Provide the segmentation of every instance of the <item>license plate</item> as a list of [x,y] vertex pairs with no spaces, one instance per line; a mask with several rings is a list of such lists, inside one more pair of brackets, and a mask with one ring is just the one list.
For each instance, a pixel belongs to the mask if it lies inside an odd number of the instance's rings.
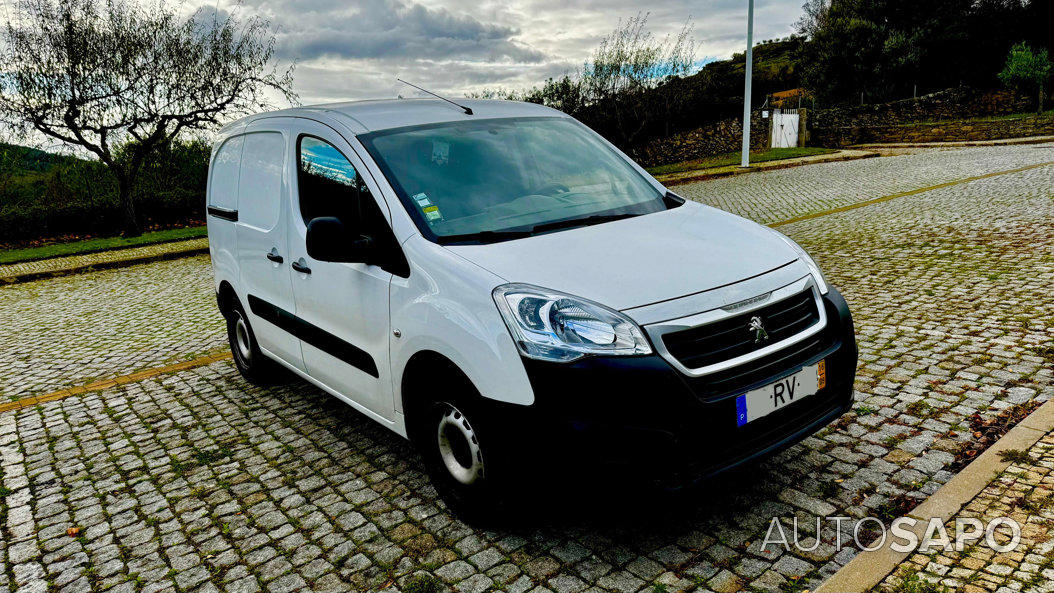
[[750,391],[736,397],[737,425],[741,426],[778,410],[804,398],[814,394],[825,386],[825,361],[821,360],[816,364],[805,367],[793,374],[761,388]]

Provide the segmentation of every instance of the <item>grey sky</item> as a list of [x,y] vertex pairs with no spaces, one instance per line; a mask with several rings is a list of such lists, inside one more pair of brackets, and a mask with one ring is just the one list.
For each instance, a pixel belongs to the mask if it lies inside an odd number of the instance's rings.
[[[526,88],[579,67],[602,38],[618,25],[618,21],[642,10],[649,13],[649,28],[658,36],[677,33],[689,15],[693,22],[699,57],[727,57],[734,51],[741,51],[745,42],[746,0],[673,0],[652,5],[626,0],[326,0],[247,0],[238,8],[228,1],[199,1],[199,5],[265,16],[278,31],[276,52],[282,60],[296,59],[295,89],[305,104],[339,100],[416,95],[415,91],[394,81],[396,75],[436,91],[457,95],[492,87]],[[789,35],[800,13],[801,0],[755,0],[755,38],[759,40]]]

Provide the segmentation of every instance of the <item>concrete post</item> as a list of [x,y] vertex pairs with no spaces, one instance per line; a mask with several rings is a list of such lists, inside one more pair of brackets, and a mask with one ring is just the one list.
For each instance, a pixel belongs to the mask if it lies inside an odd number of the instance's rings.
[[752,74],[752,37],[754,0],[748,0],[747,46],[745,56],[745,81],[743,127],[742,153],[740,168],[749,168],[750,134],[751,98]]

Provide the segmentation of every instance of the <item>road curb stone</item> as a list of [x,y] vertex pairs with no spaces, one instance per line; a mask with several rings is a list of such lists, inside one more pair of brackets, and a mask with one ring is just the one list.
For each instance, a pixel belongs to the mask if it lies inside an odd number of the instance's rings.
[[[926,532],[928,519],[937,518],[943,523],[949,520],[990,484],[1011,462],[1000,459],[1000,453],[1011,449],[1026,450],[1040,440],[1048,432],[1054,429],[1054,399],[1045,403],[1008,432],[957,474],[936,492],[905,516],[919,520],[909,530],[921,539]],[[882,547],[874,551],[862,551],[841,569],[815,589],[815,593],[860,592],[870,591],[912,555],[914,551],[898,552],[891,550],[892,538],[888,538]]]
[[36,280],[124,267],[145,263],[188,257],[210,252],[207,238],[198,238],[185,241],[178,241],[103,251],[87,254],[62,257],[0,266],[0,285],[22,283]]

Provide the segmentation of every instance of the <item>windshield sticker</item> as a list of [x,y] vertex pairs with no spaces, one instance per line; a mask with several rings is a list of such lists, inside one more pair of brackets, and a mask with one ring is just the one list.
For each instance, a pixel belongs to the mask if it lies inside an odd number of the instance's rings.
[[430,222],[440,220],[443,218],[437,206],[432,205],[424,208],[422,210],[426,218]]
[[445,165],[449,160],[449,156],[450,144],[442,141],[432,141],[432,153],[431,160],[438,165]]
[[427,221],[430,222],[441,220],[442,216],[437,206],[434,205],[428,197],[426,193],[422,192],[412,195],[411,199],[416,203],[418,207],[424,215]]

